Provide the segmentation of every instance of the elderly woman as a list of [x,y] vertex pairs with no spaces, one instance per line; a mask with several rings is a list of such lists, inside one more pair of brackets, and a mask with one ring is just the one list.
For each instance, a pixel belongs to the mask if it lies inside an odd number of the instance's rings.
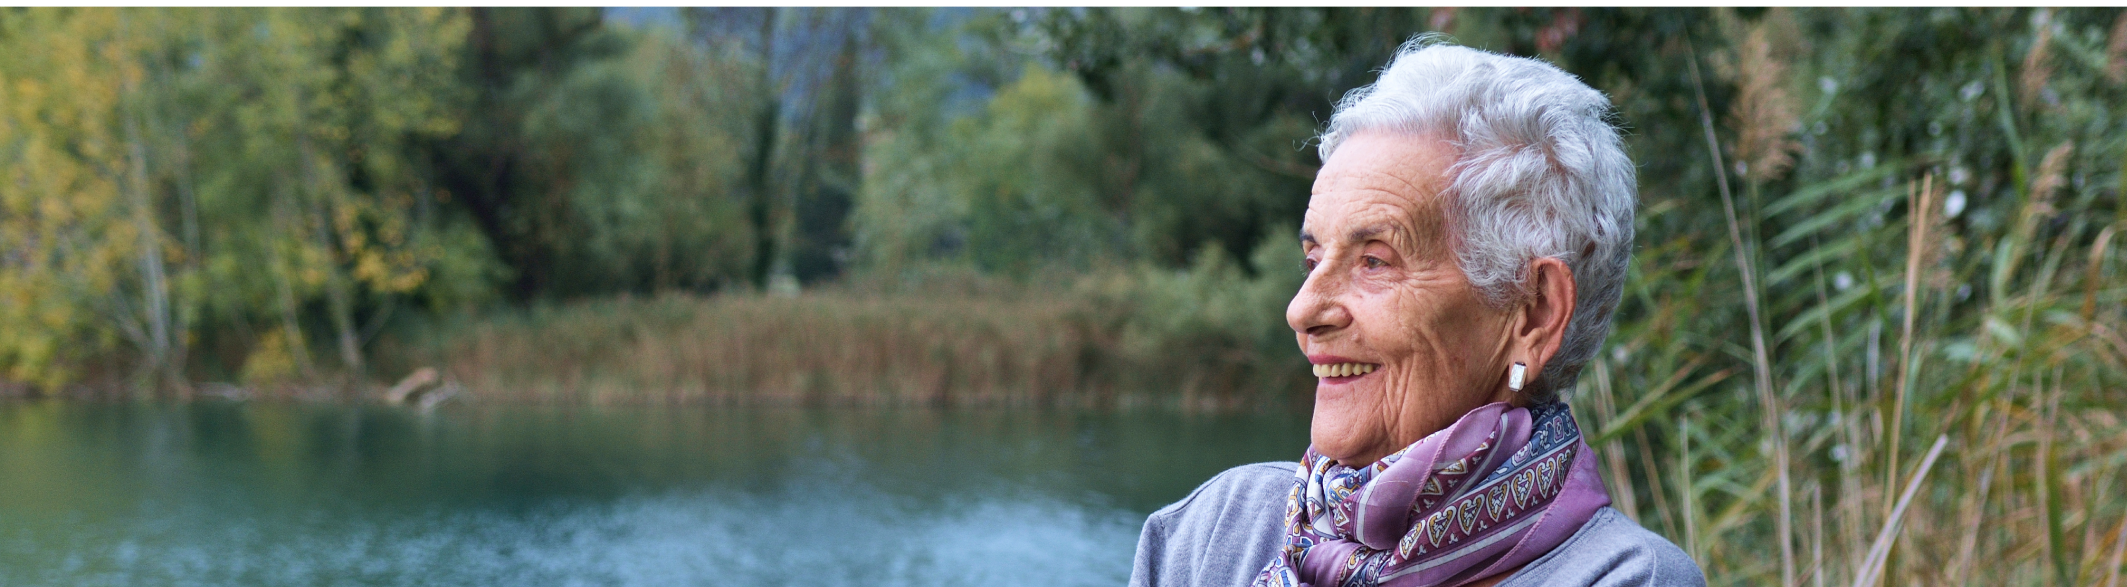
[[1299,462],[1246,465],[1229,470],[1147,519],[1136,557],[1132,585],[1704,585],[1702,573],[1680,549],[1611,508],[1592,453],[1561,396],[1604,340],[1628,270],[1636,181],[1602,94],[1547,63],[1423,41],[1406,44],[1373,86],[1354,91],[1341,102],[1320,142],[1323,160],[1300,231],[1307,277],[1285,315],[1317,378],[1310,445]]

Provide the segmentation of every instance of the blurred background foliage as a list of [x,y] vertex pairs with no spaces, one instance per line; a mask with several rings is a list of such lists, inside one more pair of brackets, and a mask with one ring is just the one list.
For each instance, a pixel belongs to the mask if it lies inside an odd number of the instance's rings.
[[[2127,12],[2114,8],[2034,9],[369,9],[0,9],[0,331],[0,388],[13,395],[164,396],[266,393],[345,398],[425,364],[487,399],[572,403],[734,401],[1305,408],[1311,385],[1281,314],[1301,276],[1293,236],[1318,161],[1310,139],[1345,91],[1363,85],[1412,34],[1441,30],[1461,44],[1549,60],[1611,96],[1640,175],[1639,250],[1613,335],[1572,396],[1606,463],[1617,505],[1699,557],[1716,583],[2097,583],[2118,577],[2127,540],[2127,429],[2119,413],[2127,371],[2121,238],[2127,187]],[[1875,546],[1886,523],[1905,524],[1897,549]]]

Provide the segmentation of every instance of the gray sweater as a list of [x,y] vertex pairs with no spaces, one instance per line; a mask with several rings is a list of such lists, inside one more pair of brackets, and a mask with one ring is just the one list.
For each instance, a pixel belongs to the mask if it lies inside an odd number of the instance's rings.
[[[1247,464],[1224,471],[1179,501],[1152,513],[1143,527],[1130,583],[1133,587],[1248,586],[1283,542],[1283,517],[1297,462]],[[1501,587],[1555,585],[1701,587],[1706,584],[1701,570],[1681,549],[1606,506],[1563,544],[1514,573]]]

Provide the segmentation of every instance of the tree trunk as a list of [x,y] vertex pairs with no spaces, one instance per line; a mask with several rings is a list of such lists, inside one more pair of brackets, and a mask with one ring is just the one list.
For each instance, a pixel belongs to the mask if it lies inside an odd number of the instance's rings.
[[776,232],[773,226],[773,196],[770,186],[770,173],[774,149],[780,134],[780,91],[774,87],[774,63],[776,26],[781,12],[781,8],[770,8],[761,25],[761,71],[758,88],[763,100],[755,119],[754,149],[750,159],[745,183],[749,198],[748,217],[754,231],[755,246],[751,275],[756,289],[766,290],[776,254]]
[[[282,332],[290,353],[301,375],[306,379],[315,378],[315,367],[311,362],[305,339],[299,321],[299,309],[290,275],[294,269],[284,254],[282,247],[275,245],[270,247],[275,265],[269,272],[273,277],[276,288],[277,306],[281,316]],[[291,218],[292,212],[284,176],[275,190],[275,221],[285,228],[292,229],[298,225],[297,221]]]
[[[144,370],[156,380],[154,386],[158,391],[176,383],[178,379],[170,361],[172,342],[171,315],[164,264],[161,252],[161,232],[156,220],[148,185],[147,152],[139,129],[139,90],[129,78],[125,86],[126,113],[124,122],[127,146],[128,171],[125,184],[137,233],[146,339],[140,343],[146,355]],[[120,30],[124,31],[124,17],[121,13]]]
[[793,241],[787,247],[792,271],[801,283],[812,283],[841,274],[851,241],[847,222],[861,185],[861,135],[856,125],[862,97],[862,83],[857,65],[861,55],[860,36],[864,13],[852,11],[840,24],[841,43],[823,91],[818,92],[818,106],[813,112],[807,151],[802,155],[805,165],[799,200],[793,212],[796,230]]
[[[352,314],[354,286],[336,261],[327,268],[325,288],[328,308],[334,328],[340,357],[348,378],[360,378],[364,365],[359,336]],[[302,159],[301,166],[306,186],[315,191],[310,208],[314,225],[312,236],[322,251],[332,252],[339,248],[336,244],[337,228],[333,222],[333,213],[339,205],[336,189],[325,188],[318,177],[315,161],[315,150],[305,131],[298,130],[298,154]]]

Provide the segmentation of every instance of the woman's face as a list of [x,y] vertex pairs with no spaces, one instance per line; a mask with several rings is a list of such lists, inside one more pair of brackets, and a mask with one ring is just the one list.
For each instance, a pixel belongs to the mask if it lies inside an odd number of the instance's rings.
[[1350,466],[1368,465],[1452,423],[1473,408],[1513,397],[1504,386],[1513,323],[1509,311],[1490,309],[1471,286],[1454,258],[1442,193],[1456,153],[1448,142],[1419,135],[1393,132],[1367,132],[1350,137],[1320,169],[1304,219],[1302,241],[1308,268],[1307,279],[1288,307],[1286,317],[1318,377],[1310,438],[1318,452]]

